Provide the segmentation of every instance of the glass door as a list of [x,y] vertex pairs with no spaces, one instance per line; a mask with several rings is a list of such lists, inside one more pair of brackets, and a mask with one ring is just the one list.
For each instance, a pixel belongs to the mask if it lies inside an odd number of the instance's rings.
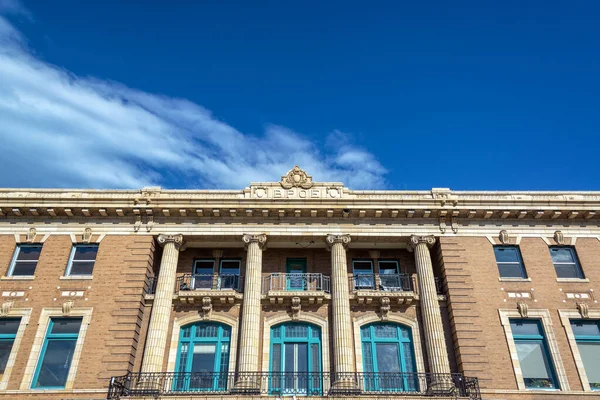
[[219,289],[234,289],[238,290],[240,287],[239,278],[240,280],[240,268],[241,260],[222,259],[220,263],[220,270],[218,286]]
[[298,394],[306,394],[308,387],[308,343],[286,343],[284,346],[284,368],[283,393]]
[[306,259],[287,259],[286,264],[286,271],[287,275],[286,284],[286,290],[306,290],[305,283],[306,263],[307,265]]
[[353,260],[354,289],[358,290],[363,289],[374,289],[373,261],[369,260]]
[[379,275],[381,290],[388,291],[397,291],[402,289],[402,284],[399,273],[398,262],[396,261],[381,260],[378,264],[379,268]]
[[200,289],[209,290],[213,289],[214,270],[215,260],[195,260],[194,267],[194,273],[192,277],[191,283],[193,289]]

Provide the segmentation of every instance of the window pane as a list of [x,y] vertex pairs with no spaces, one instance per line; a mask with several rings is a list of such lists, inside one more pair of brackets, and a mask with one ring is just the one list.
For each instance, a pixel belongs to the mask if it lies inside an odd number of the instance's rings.
[[600,336],[600,321],[594,320],[584,321],[578,320],[571,322],[573,333],[577,336]]
[[240,261],[238,260],[225,260],[221,261],[221,273],[224,274],[239,274],[240,266]]
[[13,276],[33,276],[37,265],[37,261],[19,261],[15,263],[12,273]]
[[17,259],[19,261],[31,261],[35,260],[36,262],[39,258],[41,252],[42,246],[35,245],[33,246],[19,246],[19,253]]
[[52,323],[52,327],[51,334],[78,334],[80,327],[81,323],[81,319],[71,318],[69,319],[52,319],[53,325]]
[[279,344],[273,344],[272,365],[272,371],[275,372],[280,372],[281,370],[281,345]]
[[3,318],[1,319],[0,320],[0,334],[7,334],[14,335],[16,334],[19,327],[20,322],[20,318]]
[[214,372],[214,364],[215,360],[216,344],[194,344],[192,363],[192,367],[191,372]]
[[92,261],[96,259],[97,252],[98,250],[98,246],[96,245],[92,245],[88,246],[76,246],[75,251],[73,258],[73,260],[83,260]]
[[200,325],[196,326],[196,337],[209,338],[217,338],[218,334],[218,327],[214,325]]
[[371,262],[363,261],[356,261],[353,263],[354,273],[366,273],[371,274],[372,272],[372,264]]
[[524,335],[529,335],[544,336],[540,329],[539,323],[537,321],[515,320],[511,320],[510,323],[513,336]]
[[398,337],[397,333],[397,329],[396,326],[390,325],[375,325],[374,328],[374,333],[376,338],[396,338]]
[[300,325],[297,325],[293,326],[286,326],[285,329],[285,333],[286,337],[291,338],[304,338],[308,336],[307,326]]
[[500,277],[509,278],[524,278],[524,275],[522,267],[520,264],[506,264],[498,263],[498,266]]
[[519,262],[520,260],[518,254],[517,248],[513,247],[495,247],[494,250],[497,263],[506,262]]
[[579,349],[584,365],[587,377],[589,382],[592,389],[600,389],[600,342],[590,343],[583,343],[579,342],[578,345]]
[[46,349],[39,371],[38,378],[33,387],[64,387],[67,377],[76,343],[76,340],[49,340]]
[[214,261],[210,260],[211,261],[196,261],[195,266],[196,272],[194,273],[201,274],[207,273],[211,274],[213,273],[214,265]]
[[367,327],[361,327],[361,337],[365,339],[371,338],[370,337],[370,329],[367,325]]
[[7,362],[14,342],[12,339],[8,340],[4,340],[0,339],[0,375],[3,374],[6,367]]
[[556,262],[560,262],[562,263],[566,262],[568,263],[575,262],[571,248],[551,248],[550,251],[551,251],[552,261],[556,263]]
[[81,262],[83,261],[76,262],[74,261],[71,266],[70,275],[92,275],[93,270],[95,262],[93,261],[89,261]]
[[397,274],[398,272],[398,264],[394,261],[380,261],[379,264],[380,274]]
[[581,276],[578,269],[575,264],[562,264],[560,265],[555,265],[555,267],[556,273],[558,278],[580,278]]
[[537,342],[515,342],[520,363],[526,387],[531,388],[553,388],[555,387],[552,376],[548,358],[545,352],[541,341]]

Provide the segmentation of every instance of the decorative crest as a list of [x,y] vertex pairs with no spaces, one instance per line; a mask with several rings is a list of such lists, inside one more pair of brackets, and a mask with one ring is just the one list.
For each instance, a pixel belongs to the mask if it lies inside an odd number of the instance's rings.
[[30,243],[34,242],[35,238],[37,234],[36,228],[33,227],[29,229],[29,230],[26,237],[27,242]]
[[389,297],[384,297],[380,299],[380,316],[382,321],[384,321],[388,320],[388,314],[390,310],[390,301]]
[[12,308],[14,304],[14,301],[10,300],[9,301],[3,302],[0,308],[0,317],[5,317],[9,315]]
[[524,318],[528,318],[528,305],[524,302],[518,302],[517,304],[517,308],[521,317]]
[[564,244],[564,235],[560,230],[556,230],[554,234],[554,240],[555,240],[557,244],[562,245]]
[[576,306],[582,318],[589,318],[589,308],[587,304],[583,303],[577,303]]
[[202,299],[202,303],[201,318],[204,320],[210,320],[213,309],[212,300],[210,297],[203,297]]
[[508,244],[510,239],[509,236],[508,232],[505,230],[501,230],[499,233],[499,241],[503,244]]
[[64,302],[62,306],[62,315],[65,316],[69,316],[71,313],[74,305],[74,301],[73,300],[69,300],[65,302]]
[[299,314],[301,310],[301,301],[300,297],[293,297],[292,299],[292,303],[290,309],[291,316],[292,320],[297,321],[299,317]]
[[86,227],[82,236],[82,241],[85,243],[90,243],[91,238],[92,236],[92,232],[91,228],[87,227],[87,229]]
[[310,176],[297,165],[286,174],[287,175],[282,176],[282,179],[280,183],[282,187],[286,189],[290,189],[294,187],[299,187],[305,189],[310,189],[313,185],[312,176]]

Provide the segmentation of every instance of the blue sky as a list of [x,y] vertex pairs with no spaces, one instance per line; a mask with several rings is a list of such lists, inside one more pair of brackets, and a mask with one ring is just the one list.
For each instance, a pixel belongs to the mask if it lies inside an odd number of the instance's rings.
[[0,132],[2,148],[0,186],[138,188],[147,184],[173,188],[242,188],[252,181],[275,181],[296,163],[320,181],[341,181],[353,189],[426,189],[445,186],[457,190],[600,190],[600,1],[430,1],[426,2],[244,1],[32,1],[0,0]]

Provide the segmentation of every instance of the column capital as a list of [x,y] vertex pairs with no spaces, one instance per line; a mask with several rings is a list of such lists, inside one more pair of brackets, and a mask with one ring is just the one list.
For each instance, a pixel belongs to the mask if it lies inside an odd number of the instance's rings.
[[328,249],[331,249],[332,246],[337,243],[340,243],[347,249],[349,243],[351,242],[351,238],[349,234],[328,234],[325,239],[327,246]]
[[183,235],[181,234],[159,234],[157,240],[160,246],[164,247],[165,244],[170,243],[174,243],[177,250],[178,249],[179,250],[184,244]]
[[416,246],[420,244],[426,244],[428,248],[432,247],[436,240],[436,239],[433,235],[423,236],[416,235],[412,235],[409,242],[408,249],[409,251],[413,251]]
[[249,244],[254,243],[258,243],[260,249],[264,249],[266,246],[267,240],[267,236],[264,232],[260,234],[243,234],[242,239],[246,248]]

